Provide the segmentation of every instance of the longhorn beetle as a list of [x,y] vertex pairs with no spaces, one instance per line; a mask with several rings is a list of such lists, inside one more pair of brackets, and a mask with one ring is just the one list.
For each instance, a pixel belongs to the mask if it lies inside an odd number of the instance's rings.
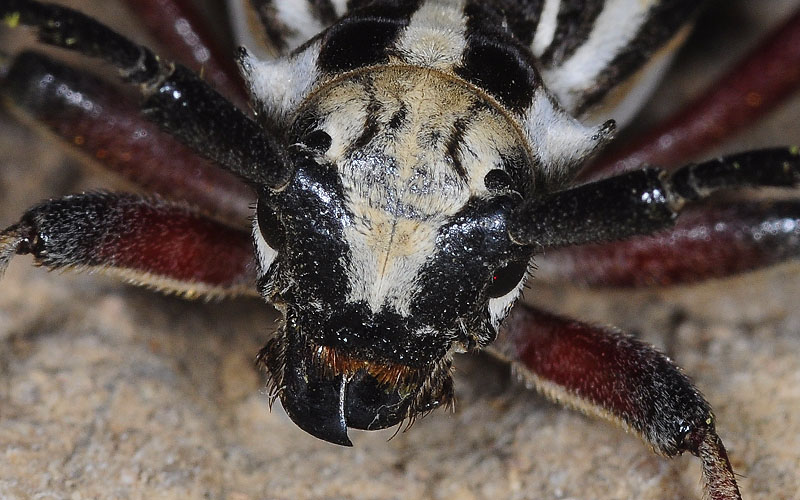
[[[529,382],[551,397],[625,425],[667,457],[689,451],[702,459],[708,495],[715,500],[741,498],[709,404],[670,359],[632,337],[523,308],[506,318],[538,256],[551,253],[571,259],[566,247],[589,245],[599,283],[635,280],[681,281],[687,272],[715,276],[786,259],[796,250],[795,230],[782,222],[797,220],[795,204],[746,205],[700,208],[715,192],[751,187],[794,187],[800,178],[800,154],[792,148],[752,151],[669,171],[648,167],[580,185],[572,183],[582,167],[612,139],[618,122],[597,119],[605,113],[627,122],[697,11],[697,1],[589,1],[585,2],[367,1],[291,4],[320,25],[320,35],[307,32],[317,24],[292,25],[287,2],[260,3],[268,46],[282,56],[274,60],[240,48],[235,58],[247,84],[255,116],[248,116],[198,76],[73,10],[33,1],[8,0],[0,4],[0,14],[8,27],[32,27],[41,42],[105,60],[142,95],[142,114],[198,154],[244,181],[258,196],[253,222],[257,291],[283,314],[283,323],[256,358],[269,374],[272,394],[300,428],[331,443],[350,445],[347,428],[382,430],[453,402],[452,361],[454,354],[486,347],[514,363]],[[53,268],[102,268],[130,280],[190,296],[245,294],[250,279],[251,243],[234,228],[187,207],[158,199],[117,193],[85,193],[38,204],[0,234],[0,261],[4,266],[14,254],[32,254],[38,264]],[[70,97],[106,93],[104,85],[36,53],[22,53],[9,65],[2,92],[48,126],[50,105],[70,106]],[[683,211],[692,211],[687,227],[719,227],[696,253],[730,246],[731,253],[677,263],[656,277],[606,262],[644,247],[645,258],[679,246],[686,226],[674,224]],[[624,26],[617,37],[606,37],[613,27]]]

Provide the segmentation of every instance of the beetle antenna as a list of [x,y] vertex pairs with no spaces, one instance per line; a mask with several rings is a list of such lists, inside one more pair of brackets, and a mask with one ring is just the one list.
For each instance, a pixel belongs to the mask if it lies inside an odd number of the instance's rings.
[[569,189],[523,203],[512,215],[509,225],[509,236],[520,245],[533,246],[537,252],[561,247],[625,239],[633,236],[651,234],[673,226],[679,214],[688,203],[700,201],[721,190],[768,187],[793,187],[800,184],[800,148],[774,148],[736,154],[698,164],[690,164],[670,173],[658,168],[644,168]]

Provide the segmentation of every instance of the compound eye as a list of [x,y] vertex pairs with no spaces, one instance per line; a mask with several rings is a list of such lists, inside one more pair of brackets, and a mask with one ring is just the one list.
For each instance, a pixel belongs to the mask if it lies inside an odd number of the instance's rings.
[[520,282],[523,278],[527,269],[528,261],[521,261],[517,262],[512,262],[496,270],[492,276],[491,281],[486,290],[486,292],[490,298],[499,298],[511,292]]
[[313,150],[323,153],[329,149],[332,143],[332,139],[329,134],[322,130],[316,130],[304,136],[303,141],[306,146]]
[[503,170],[497,169],[492,169],[484,176],[484,183],[487,189],[491,191],[501,193],[513,191],[513,181],[510,175]]
[[284,229],[276,213],[264,201],[259,201],[257,205],[257,217],[259,230],[267,244],[273,249],[278,249],[282,247],[285,238]]

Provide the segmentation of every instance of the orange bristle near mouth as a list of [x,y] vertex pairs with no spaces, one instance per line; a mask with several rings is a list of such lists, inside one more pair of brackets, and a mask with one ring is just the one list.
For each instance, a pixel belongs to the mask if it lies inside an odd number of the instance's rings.
[[372,361],[342,353],[331,346],[315,346],[312,350],[313,364],[333,376],[342,374],[351,375],[361,370],[365,371],[377,380],[383,386],[394,388],[405,388],[409,390],[418,385],[419,375],[420,370],[406,365],[381,361]]

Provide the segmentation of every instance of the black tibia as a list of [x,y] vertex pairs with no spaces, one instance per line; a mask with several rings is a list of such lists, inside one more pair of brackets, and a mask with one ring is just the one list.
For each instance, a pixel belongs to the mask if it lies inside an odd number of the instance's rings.
[[742,153],[698,164],[687,165],[671,174],[656,168],[645,168],[555,193],[522,205],[512,216],[509,226],[510,235],[517,243],[536,246],[536,250],[624,239],[632,236],[648,234],[671,227],[686,203],[700,200],[719,190],[749,187],[792,187],[800,182],[800,154],[797,149],[779,148]]
[[492,350],[513,363],[526,381],[557,401],[623,425],[635,431],[659,453],[671,457],[688,451],[702,459],[708,495],[712,500],[736,500],[740,498],[734,475],[724,447],[715,430],[714,419],[710,406],[691,382],[671,360],[652,347],[624,333],[566,319],[521,304],[513,310]]
[[278,140],[268,134],[194,73],[182,66],[162,61],[149,49],[133,42],[85,15],[64,7],[27,0],[6,0],[0,4],[0,16],[8,26],[26,25],[35,28],[40,41],[92,57],[100,58],[118,68],[124,81],[140,84],[144,100],[142,107],[144,113],[157,124],[199,153],[252,184],[277,188],[285,184],[291,173]]
[[14,255],[32,254],[37,264],[51,268],[101,269],[136,283],[191,297],[245,294],[254,291],[252,242],[248,232],[236,229],[206,217],[182,205],[128,194],[91,193],[47,201],[28,210],[18,223],[0,232],[0,271]]

